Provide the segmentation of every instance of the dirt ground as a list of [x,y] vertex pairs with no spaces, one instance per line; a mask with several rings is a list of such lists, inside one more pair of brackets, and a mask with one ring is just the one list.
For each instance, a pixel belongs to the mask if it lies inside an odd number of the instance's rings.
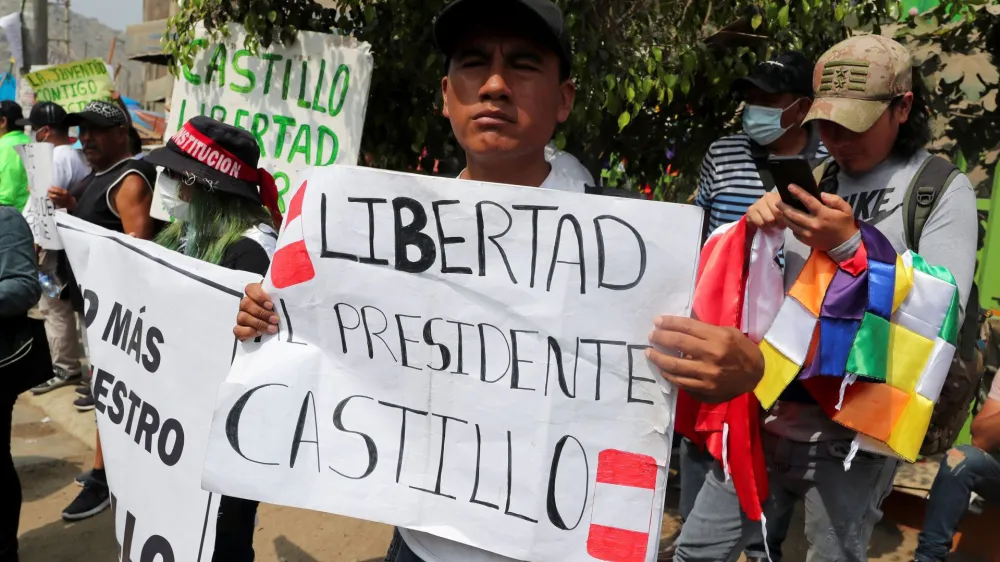
[[[117,560],[118,555],[112,515],[110,509],[91,519],[75,523],[64,523],[60,514],[81,489],[72,482],[76,474],[92,466],[93,449],[47,417],[45,412],[22,399],[15,405],[12,450],[21,481],[24,498],[19,531],[20,553],[22,562],[100,562]],[[382,562],[392,534],[391,527],[353,519],[289,508],[262,505],[255,540],[258,562],[292,562],[346,561]],[[75,414],[81,418],[93,425],[93,415]]]
[[[76,523],[64,523],[59,515],[80,490],[72,480],[81,471],[90,467],[93,452],[87,442],[92,443],[92,415],[60,411],[57,424],[48,416],[71,402],[71,389],[62,389],[43,403],[52,405],[43,411],[36,400],[30,403],[23,399],[15,405],[12,449],[22,482],[24,500],[20,524],[21,558],[23,562],[43,562],[112,561],[118,559],[112,514],[109,510],[91,519]],[[391,535],[391,528],[379,524],[296,509],[263,505],[260,510],[255,545],[258,562],[382,562]],[[916,531],[884,520],[875,530],[870,551],[870,560],[881,562],[905,562],[911,560],[916,543]],[[785,561],[805,561],[805,542],[800,534],[791,536],[785,546]],[[674,512],[669,509],[664,521],[664,536],[670,535],[676,527]],[[792,529],[802,529],[801,516]]]

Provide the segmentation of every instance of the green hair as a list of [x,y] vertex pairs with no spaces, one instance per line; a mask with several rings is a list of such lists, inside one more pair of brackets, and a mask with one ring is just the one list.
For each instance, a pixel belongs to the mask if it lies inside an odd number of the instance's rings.
[[270,215],[263,206],[246,198],[226,193],[209,190],[198,184],[191,189],[189,216],[187,221],[175,221],[158,234],[155,241],[162,246],[175,251],[182,251],[181,246],[185,242],[183,252],[187,255],[210,263],[219,264],[228,247],[240,240],[248,230],[262,223],[273,227]]

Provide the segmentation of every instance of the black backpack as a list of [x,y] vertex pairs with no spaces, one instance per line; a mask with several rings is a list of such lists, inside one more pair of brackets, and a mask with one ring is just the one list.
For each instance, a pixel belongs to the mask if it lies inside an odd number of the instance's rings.
[[[954,443],[971,413],[971,406],[981,387],[985,370],[981,341],[989,336],[985,328],[986,314],[980,307],[977,285],[972,284],[964,320],[959,333],[955,356],[933,412],[929,427],[920,452],[924,457],[946,452]],[[940,156],[931,156],[921,165],[907,189],[902,208],[906,245],[913,251],[919,253],[919,242],[923,228],[949,185],[962,171]],[[822,191],[835,192],[838,168],[829,157],[816,168],[815,175]]]

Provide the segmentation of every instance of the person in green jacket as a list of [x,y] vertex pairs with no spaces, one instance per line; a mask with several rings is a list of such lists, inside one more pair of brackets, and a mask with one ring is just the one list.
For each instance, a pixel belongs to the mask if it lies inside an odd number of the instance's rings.
[[0,101],[0,205],[14,206],[18,211],[22,211],[28,200],[29,196],[27,174],[20,156],[13,148],[19,145],[30,143],[31,139],[25,134],[23,125],[17,125],[18,120],[23,120],[23,112],[20,105],[12,101]]

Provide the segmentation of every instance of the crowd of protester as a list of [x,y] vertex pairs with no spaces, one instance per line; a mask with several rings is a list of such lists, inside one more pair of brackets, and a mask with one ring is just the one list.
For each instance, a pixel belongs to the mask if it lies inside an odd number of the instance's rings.
[[[209,263],[265,275],[281,223],[273,180],[264,173],[254,180],[234,178],[202,163],[173,141],[143,157],[127,111],[120,103],[95,101],[71,115],[54,103],[36,104],[26,120],[16,102],[0,102],[0,315],[5,320],[0,339],[0,433],[9,445],[12,405],[21,391],[42,393],[77,384],[77,408],[87,412],[95,407],[85,368],[86,336],[78,321],[84,304],[64,253],[36,250],[22,212],[28,197],[27,175],[14,146],[34,141],[54,144],[52,184],[47,193],[54,206],[92,224],[150,241]],[[732,87],[744,102],[741,133],[716,140],[703,158],[696,204],[706,211],[704,234],[745,216],[756,228],[785,230],[781,261],[787,285],[796,279],[811,251],[824,251],[836,262],[851,259],[860,246],[859,220],[877,228],[900,254],[909,249],[903,211],[908,186],[929,159],[930,121],[924,92],[905,47],[882,36],[857,36],[831,48],[815,65],[799,52],[786,52],[757,66]],[[681,530],[661,546],[660,561],[780,560],[796,503],[804,503],[809,562],[866,560],[869,540],[899,466],[897,459],[861,452],[844,468],[855,434],[832,421],[800,385],[792,384],[774,407],[760,417],[771,490],[765,526],[748,523],[723,465],[689,440],[680,442]],[[498,14],[477,0],[455,0],[440,13],[433,25],[434,40],[448,61],[442,81],[443,112],[466,156],[460,179],[584,193],[600,192],[575,157],[550,148],[556,127],[570,116],[575,95],[570,42],[560,10],[548,0],[523,1]],[[719,403],[753,390],[763,373],[764,359],[754,342],[737,331],[686,318],[660,317],[650,310],[652,348],[647,356],[668,380],[703,402]],[[944,561],[973,492],[992,501],[1000,500],[1000,385],[998,381],[972,425],[973,442],[948,451],[934,483],[916,555],[918,562]],[[954,174],[922,228],[918,251],[929,264],[948,268],[958,284],[963,314],[976,314],[978,304],[969,300],[975,265],[977,226],[975,192],[965,175]],[[386,556],[387,562],[502,562],[508,558],[427,533],[398,528]],[[252,561],[257,502],[226,497],[221,502],[214,560]],[[819,199],[795,189],[806,210],[790,208],[774,190],[767,163],[774,156],[802,156],[822,172],[824,192]],[[20,487],[10,454],[0,454],[0,562],[16,560]],[[183,126],[254,170],[261,152],[249,132],[197,116]],[[69,521],[91,517],[109,507],[110,495],[98,436],[93,468],[76,479],[83,489],[62,516]],[[277,332],[277,319],[261,284],[251,284],[241,303],[234,332],[241,340]],[[174,222],[167,225],[149,216],[156,185]],[[866,67],[866,80],[837,85],[841,64]],[[61,293],[41,295],[38,271],[55,280]],[[27,313],[37,305],[44,317],[44,327]],[[72,128],[78,129],[81,150],[73,149]]]

